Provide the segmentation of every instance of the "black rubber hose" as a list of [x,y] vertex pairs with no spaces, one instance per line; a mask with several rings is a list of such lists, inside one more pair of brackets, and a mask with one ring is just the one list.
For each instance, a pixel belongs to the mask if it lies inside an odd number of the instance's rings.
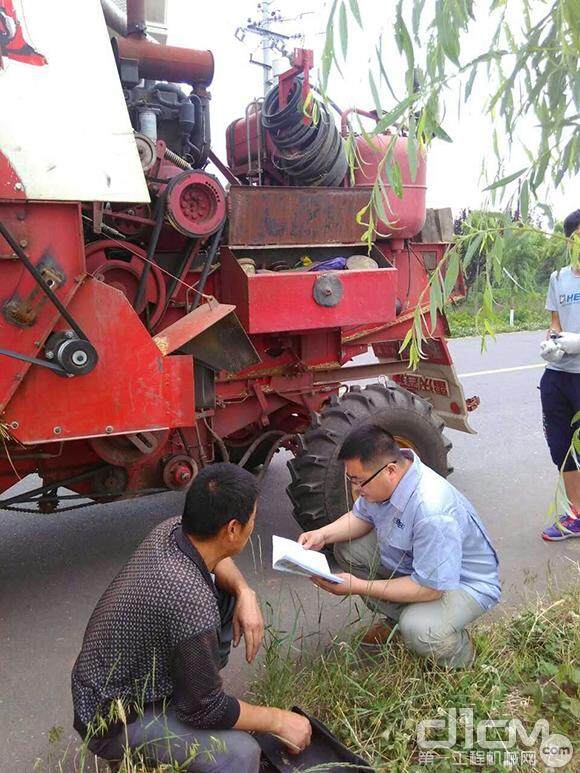
[[276,168],[286,174],[292,185],[317,186],[338,186],[348,171],[348,164],[343,140],[325,105],[317,100],[319,118],[317,122],[305,121],[302,105],[302,77],[298,76],[295,80],[289,94],[286,106],[280,110],[278,86],[274,86],[265,97],[262,112],[262,124],[269,133],[276,150],[272,160]]
[[181,88],[176,84],[163,81],[155,83],[154,89],[157,90],[175,93],[178,96],[180,101],[188,99],[187,95],[183,92]]

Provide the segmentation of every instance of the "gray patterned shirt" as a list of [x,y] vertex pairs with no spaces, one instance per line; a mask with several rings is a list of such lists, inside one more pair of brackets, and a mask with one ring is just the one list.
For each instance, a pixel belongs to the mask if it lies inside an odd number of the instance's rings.
[[217,590],[203,560],[181,529],[179,519],[170,519],[157,526],[144,541],[102,595],[88,623],[81,650],[72,672],[72,690],[76,728],[84,737],[90,724],[99,715],[106,718],[111,703],[120,698],[130,721],[136,717],[135,708],[169,699],[180,720],[197,728],[232,728],[238,720],[240,708],[238,700],[224,693],[220,676],[219,635],[221,624]]

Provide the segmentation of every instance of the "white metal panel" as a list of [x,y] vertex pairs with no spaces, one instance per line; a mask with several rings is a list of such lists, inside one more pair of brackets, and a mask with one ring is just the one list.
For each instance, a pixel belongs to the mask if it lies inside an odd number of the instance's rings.
[[0,51],[0,151],[8,160],[22,184],[28,199],[147,202],[149,197],[122,92],[99,0],[15,0],[1,5],[13,9],[26,41],[40,56],[33,64],[11,56],[9,46]]

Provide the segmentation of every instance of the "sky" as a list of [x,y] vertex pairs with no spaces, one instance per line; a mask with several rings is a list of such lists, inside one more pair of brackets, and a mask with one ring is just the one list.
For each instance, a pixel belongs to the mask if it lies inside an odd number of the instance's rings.
[[[215,75],[211,88],[212,144],[218,155],[225,160],[225,129],[233,120],[242,116],[249,101],[262,95],[262,68],[250,62],[250,54],[260,60],[259,40],[250,33],[242,43],[235,38],[235,31],[251,18],[258,18],[256,0],[217,0],[202,3],[189,0],[168,0],[169,44],[211,50],[215,59]],[[485,97],[486,80],[478,74],[469,104],[462,106],[458,117],[459,92],[450,90],[449,108],[444,125],[454,144],[435,141],[428,156],[427,207],[451,207],[456,213],[464,208],[477,208],[485,202],[487,194],[481,193],[486,184],[481,179],[482,164],[487,167],[492,180],[496,163],[492,151],[491,126],[482,114],[481,106]],[[385,27],[385,39],[392,39],[391,27],[396,0],[359,0],[364,30],[359,30],[353,20],[349,24],[349,51],[346,65],[342,67],[342,78],[335,70],[330,77],[328,95],[343,108],[357,106],[367,110],[375,107],[368,81],[369,66],[377,70],[373,52],[377,29]],[[313,48],[316,70],[324,44],[326,23],[328,16],[328,0],[273,0],[272,7],[291,20],[275,28],[286,34],[300,34],[294,45]],[[580,188],[577,180],[563,184],[561,190],[547,194],[546,199],[558,220],[580,205]],[[480,16],[474,31],[469,33],[461,54],[467,59],[482,53],[478,45],[493,23],[488,17]],[[399,82],[406,64],[394,47],[384,55],[385,67],[394,83]],[[506,174],[525,165],[525,157],[516,149],[512,149],[512,157],[506,167]],[[394,105],[392,96],[384,87],[381,91],[381,104],[387,110]]]

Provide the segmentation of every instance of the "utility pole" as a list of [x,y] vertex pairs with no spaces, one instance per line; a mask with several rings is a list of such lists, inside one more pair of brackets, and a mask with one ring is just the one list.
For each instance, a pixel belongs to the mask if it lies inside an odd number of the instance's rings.
[[272,52],[276,51],[282,57],[288,57],[291,52],[287,46],[289,41],[305,37],[303,32],[286,35],[271,28],[273,24],[280,25],[302,18],[306,13],[300,14],[292,19],[284,18],[279,10],[273,7],[275,0],[261,0],[257,5],[259,17],[255,19],[248,18],[246,24],[237,28],[235,36],[240,42],[244,42],[247,33],[257,36],[261,41],[261,61],[254,59],[253,54],[250,54],[250,62],[263,68],[263,90],[264,96],[273,84],[274,80]]
[[270,7],[273,0],[263,0],[260,2],[262,15],[260,28],[264,30],[262,37],[262,52],[263,74],[263,94],[266,95],[273,82],[271,48],[269,31],[270,23]]

